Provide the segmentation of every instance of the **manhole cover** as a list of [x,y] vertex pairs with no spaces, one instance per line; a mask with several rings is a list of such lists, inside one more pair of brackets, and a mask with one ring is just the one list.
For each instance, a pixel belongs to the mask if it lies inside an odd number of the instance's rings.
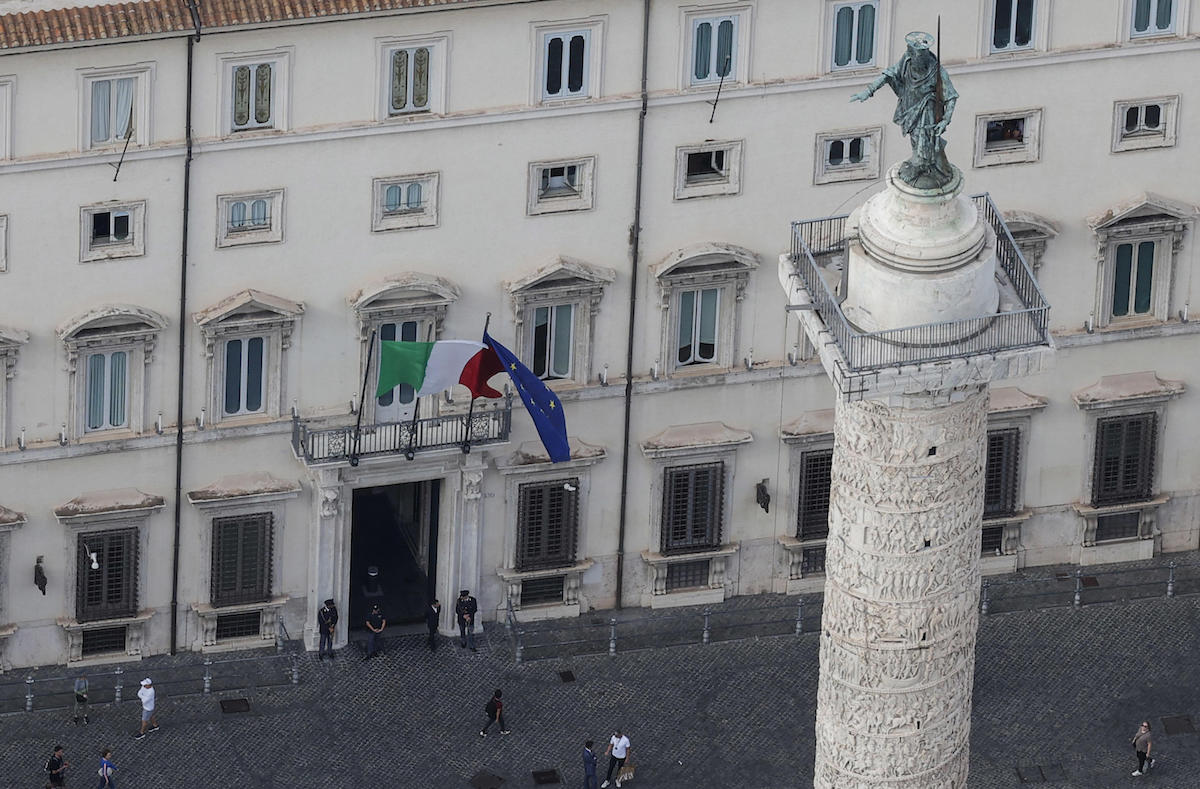
[[1039,766],[1018,766],[1017,769],[1018,776],[1022,784],[1033,784],[1046,782],[1041,770]]
[[576,679],[574,672],[569,670],[566,670],[558,672],[560,677],[561,681],[565,683],[574,682]]
[[1081,582],[1083,587],[1094,588],[1099,586],[1099,582],[1097,578],[1093,576],[1085,576],[1081,578]]
[[1040,767],[1044,778],[1047,782],[1054,783],[1065,783],[1067,779],[1066,774],[1061,764],[1055,764],[1051,765],[1044,765]]
[[468,782],[476,789],[498,789],[504,781],[504,779],[486,770],[481,770]]
[[1186,733],[1194,733],[1195,729],[1189,715],[1175,715],[1161,717],[1163,728],[1165,734],[1170,735]]
[[226,699],[220,701],[220,706],[223,713],[240,713],[249,711],[249,701],[245,698],[237,698],[235,699]]
[[548,769],[546,770],[537,770],[531,772],[535,785],[542,785],[561,784],[561,777],[558,769]]

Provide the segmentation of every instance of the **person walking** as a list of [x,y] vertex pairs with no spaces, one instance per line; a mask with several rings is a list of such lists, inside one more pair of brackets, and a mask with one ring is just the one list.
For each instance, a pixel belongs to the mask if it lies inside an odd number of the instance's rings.
[[333,644],[335,631],[339,616],[333,599],[326,599],[317,615],[319,635],[319,643],[318,658],[322,660],[327,650],[330,659],[334,658]]
[[111,749],[106,748],[102,750],[100,766],[97,772],[100,778],[97,789],[115,789],[115,781],[113,775],[116,768],[111,759],[112,753]]
[[434,599],[430,605],[426,610],[425,615],[428,632],[428,645],[431,651],[436,650],[437,644],[437,632],[440,621],[442,606],[438,600]]
[[89,709],[88,700],[89,684],[86,675],[82,674],[74,681],[74,699],[72,713],[73,723],[78,726],[81,716],[85,724],[89,723]]
[[592,750],[593,740],[586,740],[584,746],[583,755],[584,777],[584,789],[597,789],[597,757]]
[[455,606],[455,611],[460,632],[460,648],[469,647],[472,652],[477,652],[474,637],[474,618],[478,610],[478,604],[475,598],[471,596],[469,590],[465,589],[460,591],[460,595]]
[[156,704],[156,692],[149,677],[141,681],[141,686],[137,694],[142,704],[141,728],[134,739],[140,740],[144,738],[148,731],[155,731],[159,729],[156,718],[155,710]]
[[52,754],[47,760],[44,766],[48,779],[48,785],[54,787],[65,787],[65,771],[70,766],[64,757],[64,748],[60,743],[54,746]]
[[1132,772],[1132,776],[1141,776],[1154,766],[1155,761],[1151,756],[1153,741],[1150,724],[1144,721],[1134,736],[1131,741],[1135,748],[1138,761],[1138,768]]
[[372,604],[370,613],[366,619],[365,623],[368,630],[367,651],[366,658],[368,659],[372,657],[380,651],[381,635],[385,628],[387,623],[381,611],[379,604]]
[[485,713],[488,719],[480,732],[480,737],[486,737],[488,730],[493,722],[498,723],[501,735],[507,735],[511,733],[506,724],[503,713],[502,690],[496,688],[492,697],[485,706]]
[[606,778],[601,785],[601,789],[608,786],[615,768],[617,772],[616,788],[621,786],[620,771],[626,761],[631,744],[629,739],[619,728],[611,738],[605,753],[609,758],[606,774]]

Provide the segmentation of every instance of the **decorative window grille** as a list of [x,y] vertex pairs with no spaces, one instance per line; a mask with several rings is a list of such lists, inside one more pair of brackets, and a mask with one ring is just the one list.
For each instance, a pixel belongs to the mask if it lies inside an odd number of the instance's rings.
[[988,430],[985,470],[984,518],[1013,515],[1016,511],[1019,462],[1019,447],[1020,433],[1019,428]]
[[575,98],[587,96],[589,92],[589,68],[590,30],[550,33],[544,37],[544,72],[543,99],[553,99]]
[[1134,0],[1133,5],[1132,33],[1133,37],[1144,36],[1161,35],[1172,31],[1174,26],[1174,8],[1175,4],[1173,0]]
[[873,64],[875,55],[874,49],[877,3],[873,1],[846,4],[836,7],[834,14],[834,40],[833,63],[834,68],[858,68]]
[[679,366],[714,362],[717,358],[717,337],[720,296],[720,288],[710,288],[699,290],[685,290],[680,292],[679,299],[677,353],[677,363]]
[[121,141],[133,134],[134,104],[137,80],[134,76],[110,79],[96,79],[91,82],[90,127],[90,140],[92,145]]
[[227,415],[262,413],[265,407],[266,338],[260,336],[226,340],[225,345],[225,358],[223,412]]
[[533,312],[533,349],[532,370],[540,379],[566,379],[572,376],[572,360],[574,313],[574,304],[560,304],[560,305],[536,307]]
[[681,562],[669,564],[667,568],[666,587],[666,593],[690,588],[707,587],[709,583],[711,559]]
[[982,528],[981,549],[981,555],[986,556],[1002,555],[1003,547],[1004,525],[999,526],[986,526]]
[[560,575],[543,578],[524,579],[521,584],[520,604],[523,608],[534,605],[557,604],[563,602],[565,577]]
[[825,573],[826,550],[826,546],[821,545],[803,548],[801,554],[801,572],[802,576],[821,574]]
[[260,63],[256,64],[237,65],[233,68],[232,89],[232,126],[234,131],[258,128],[269,128],[273,126],[273,99],[274,63]]
[[1157,245],[1156,241],[1141,241],[1134,243],[1120,243],[1115,246],[1111,313],[1114,318],[1136,315],[1145,315],[1153,312],[1154,268]]
[[804,540],[827,538],[829,529],[828,521],[831,481],[831,473],[833,453],[832,449],[805,451],[800,458],[799,497],[797,512],[797,539]]
[[127,626],[114,627],[84,630],[82,634],[82,656],[88,656],[126,652]]
[[728,79],[735,71],[737,53],[736,49],[738,16],[723,16],[722,17],[700,18],[693,20],[693,55],[690,81],[692,85],[720,82],[722,78]]
[[523,484],[518,487],[518,540],[516,560],[516,569],[524,571],[571,565],[575,560],[578,513],[579,478],[568,478],[549,481]]
[[76,619],[81,622],[127,617],[136,614],[137,608],[138,532],[136,528],[80,533],[77,540]]
[[416,112],[422,112],[430,110],[430,75],[431,53],[429,46],[396,49],[391,52],[390,69],[390,87],[388,109],[389,115],[398,115]]
[[1033,33],[1035,0],[995,0],[991,49],[995,52],[1018,50],[1030,47],[1033,41]]
[[1104,506],[1145,500],[1151,497],[1152,491],[1157,415],[1152,412],[1133,415],[1098,419],[1093,477],[1093,506]]
[[86,413],[85,430],[90,431],[125,427],[129,424],[126,398],[128,386],[128,351],[121,350],[88,354],[86,368]]
[[1112,515],[1097,517],[1095,541],[1098,543],[1107,541],[1131,539],[1139,537],[1140,513],[1136,511]]
[[270,597],[271,583],[272,515],[267,513],[231,517],[214,518],[212,525],[212,561],[210,581],[210,602],[215,607],[266,601]]
[[215,635],[218,642],[223,640],[243,638],[261,635],[261,611],[252,611],[241,613],[220,615],[216,616],[216,630]]
[[667,468],[665,472],[661,540],[662,553],[680,553],[705,550],[720,545],[722,526],[724,463],[717,462]]

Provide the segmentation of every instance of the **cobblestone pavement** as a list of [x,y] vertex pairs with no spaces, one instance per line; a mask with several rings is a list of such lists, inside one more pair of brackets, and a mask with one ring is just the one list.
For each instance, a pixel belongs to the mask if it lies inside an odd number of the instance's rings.
[[[188,659],[151,658],[126,673],[126,702],[95,706],[90,727],[74,727],[62,709],[0,715],[0,786],[42,787],[41,767],[55,741],[65,744],[74,786],[94,786],[99,748],[113,747],[120,787],[468,787],[471,777],[484,768],[506,779],[502,789],[534,786],[531,770],[559,769],[567,786],[581,786],[579,749],[588,736],[602,746],[614,725],[631,735],[638,787],[810,787],[818,636],[812,633],[533,662],[514,667],[497,627],[473,654],[448,641],[432,655],[418,635],[392,638],[383,655],[366,662],[354,646],[332,662],[301,657],[301,683],[203,696],[159,679],[159,730],[140,742],[131,739],[139,718],[135,681]],[[982,620],[978,650],[970,788],[1024,787],[1017,773],[1043,767],[1052,780],[1038,786],[1079,789],[1148,785],[1186,789],[1200,785],[1200,755],[1196,734],[1164,735],[1160,718],[1179,713],[1200,721],[1200,664],[1195,659],[1200,623],[1200,597],[1186,596],[995,614]],[[1155,724],[1159,764],[1149,776],[1131,778],[1135,763],[1129,739],[1143,717]],[[503,687],[511,736],[478,737],[484,704],[494,687]],[[218,699],[247,695],[251,711],[222,715]],[[577,681],[564,683],[557,672],[570,669]]]

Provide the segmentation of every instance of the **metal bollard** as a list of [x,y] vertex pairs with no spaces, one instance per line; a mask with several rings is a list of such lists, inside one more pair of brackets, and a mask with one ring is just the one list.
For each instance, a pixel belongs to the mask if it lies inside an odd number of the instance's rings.
[[981,615],[985,616],[988,614],[989,606],[989,582],[985,580],[983,583],[982,588],[980,611]]
[[610,618],[610,625],[609,656],[616,655],[617,642],[616,639],[616,630],[617,620],[614,618]]
[[205,668],[203,680],[203,693],[207,694],[211,692],[211,686],[212,676],[211,672],[212,660],[210,657],[206,657],[203,662]]
[[702,641],[703,644],[708,644],[710,641],[710,620],[711,612],[709,608],[705,608],[703,614],[704,624],[703,628]]
[[291,659],[291,683],[294,685],[298,685],[300,680],[300,676],[299,661],[297,656],[293,655]]
[[1169,575],[1167,585],[1166,596],[1170,598],[1174,597],[1175,575],[1176,564],[1174,560],[1169,563]]
[[1073,605],[1077,608],[1081,606],[1082,580],[1082,570],[1075,570],[1075,585],[1074,600]]
[[523,660],[523,631],[517,629],[516,634],[515,663],[518,665],[522,664]]
[[799,635],[803,633],[803,609],[804,603],[802,598],[797,601],[797,609],[795,627],[795,634]]
[[114,671],[116,678],[114,690],[114,704],[120,704],[122,700],[122,691],[123,685],[122,681],[123,669],[120,665]]
[[34,680],[32,674],[28,674],[25,681],[27,686],[25,712],[31,712],[33,708],[33,686]]

